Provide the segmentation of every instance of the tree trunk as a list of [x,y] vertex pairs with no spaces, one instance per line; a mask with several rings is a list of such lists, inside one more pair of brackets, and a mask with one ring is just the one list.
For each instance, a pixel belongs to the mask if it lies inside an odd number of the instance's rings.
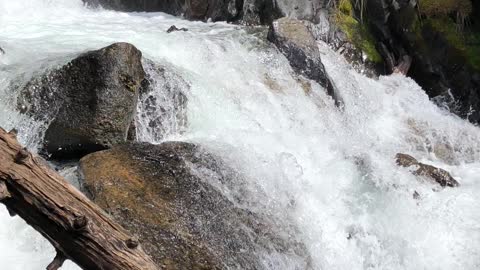
[[5,204],[11,214],[17,214],[36,230],[42,234],[57,250],[57,255],[46,269],[51,270],[58,269],[66,259],[70,259],[86,270],[153,270],[158,268],[147,254],[143,251],[136,238],[129,236],[128,232],[110,218],[102,210],[50,168],[40,157],[34,156],[19,144],[14,131],[8,133],[0,127],[0,202]]

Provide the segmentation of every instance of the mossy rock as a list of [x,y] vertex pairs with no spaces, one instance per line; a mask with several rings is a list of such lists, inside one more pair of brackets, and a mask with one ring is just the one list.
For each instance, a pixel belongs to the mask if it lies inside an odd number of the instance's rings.
[[362,23],[355,18],[355,11],[350,1],[351,0],[340,0],[337,9],[335,13],[335,21],[337,25],[345,34],[349,42],[366,54],[368,60],[375,63],[381,63],[383,60],[377,49],[375,44],[376,42],[369,29],[367,24]]

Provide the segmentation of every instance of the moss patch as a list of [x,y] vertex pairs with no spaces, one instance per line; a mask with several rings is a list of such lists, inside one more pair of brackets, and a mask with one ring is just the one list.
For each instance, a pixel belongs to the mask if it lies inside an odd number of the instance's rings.
[[473,8],[471,0],[420,0],[419,2],[420,12],[428,16],[447,15],[455,13],[461,16],[466,17],[471,13]]
[[354,45],[361,50],[367,55],[367,59],[375,63],[379,63],[383,61],[382,57],[378,52],[375,46],[375,39],[371,34],[369,30],[367,25],[362,23],[358,21],[354,18],[354,10],[350,0],[340,0],[335,16],[336,23],[339,27],[346,35],[348,40]]
[[471,65],[475,69],[480,71],[480,33],[469,31],[459,31],[456,24],[453,20],[448,17],[442,17],[431,18],[426,21],[432,28],[443,36],[448,42],[452,46],[459,51],[466,59],[467,63]]

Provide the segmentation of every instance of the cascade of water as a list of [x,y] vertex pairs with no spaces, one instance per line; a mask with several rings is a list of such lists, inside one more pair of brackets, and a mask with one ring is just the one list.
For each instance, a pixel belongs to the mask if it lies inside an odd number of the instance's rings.
[[[62,64],[74,55],[86,50],[95,49],[116,41],[130,42],[139,48],[147,58],[166,67],[175,66],[174,73],[181,76],[181,80],[171,74],[160,75],[153,69],[147,69],[153,83],[152,95],[161,100],[162,106],[175,106],[177,95],[154,92],[161,87],[185,84],[181,89],[188,100],[186,111],[187,127],[180,132],[175,114],[161,121],[169,133],[167,137],[158,136],[147,123],[157,116],[146,113],[149,103],[140,103],[137,119],[140,139],[157,143],[172,137],[202,144],[244,175],[250,183],[251,201],[246,207],[256,207],[298,227],[300,235],[312,256],[314,269],[478,269],[480,265],[480,193],[480,129],[435,106],[414,81],[400,75],[382,77],[378,80],[369,79],[357,73],[324,44],[319,44],[325,66],[345,104],[341,111],[316,83],[296,79],[287,61],[263,40],[249,33],[249,29],[223,23],[189,22],[160,13],[124,13],[85,9],[79,0],[0,0],[0,45],[7,53],[0,56],[0,127],[19,128],[22,142],[34,149],[40,141],[44,125],[15,112],[15,85],[21,85],[38,72]],[[0,256],[3,269],[42,269],[53,256],[53,249],[42,238],[19,219],[9,217],[3,206],[0,210]],[[418,182],[408,171],[395,165],[394,156],[398,152],[411,153],[423,161],[449,170],[462,183],[459,188],[434,192],[430,184]],[[188,28],[188,32],[165,33],[172,24]],[[419,201],[411,198],[414,191],[420,194]],[[62,269],[77,269],[72,263]]]

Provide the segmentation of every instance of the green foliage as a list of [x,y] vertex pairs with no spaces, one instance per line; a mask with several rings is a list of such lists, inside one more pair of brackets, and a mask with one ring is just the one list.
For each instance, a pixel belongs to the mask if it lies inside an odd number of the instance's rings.
[[467,62],[475,69],[480,71],[480,33],[478,33],[467,31],[463,32],[458,30],[456,23],[451,19],[447,17],[441,17],[437,18],[431,18],[426,21],[432,28],[443,36],[451,46],[460,51],[462,55],[466,58]]
[[339,1],[338,12],[341,14],[352,17],[354,16],[354,10],[352,5],[350,1],[351,0],[341,0]]
[[366,25],[358,21],[354,17],[354,9],[350,1],[351,0],[340,0],[335,17],[337,24],[340,28],[346,35],[349,41],[358,48],[362,50],[367,56],[368,60],[373,62],[378,63],[382,62],[382,58],[378,52],[375,46],[375,40],[371,33]]
[[471,0],[419,0],[420,11],[424,14],[428,16],[447,15],[452,14],[456,14],[462,17],[468,17],[473,9]]

